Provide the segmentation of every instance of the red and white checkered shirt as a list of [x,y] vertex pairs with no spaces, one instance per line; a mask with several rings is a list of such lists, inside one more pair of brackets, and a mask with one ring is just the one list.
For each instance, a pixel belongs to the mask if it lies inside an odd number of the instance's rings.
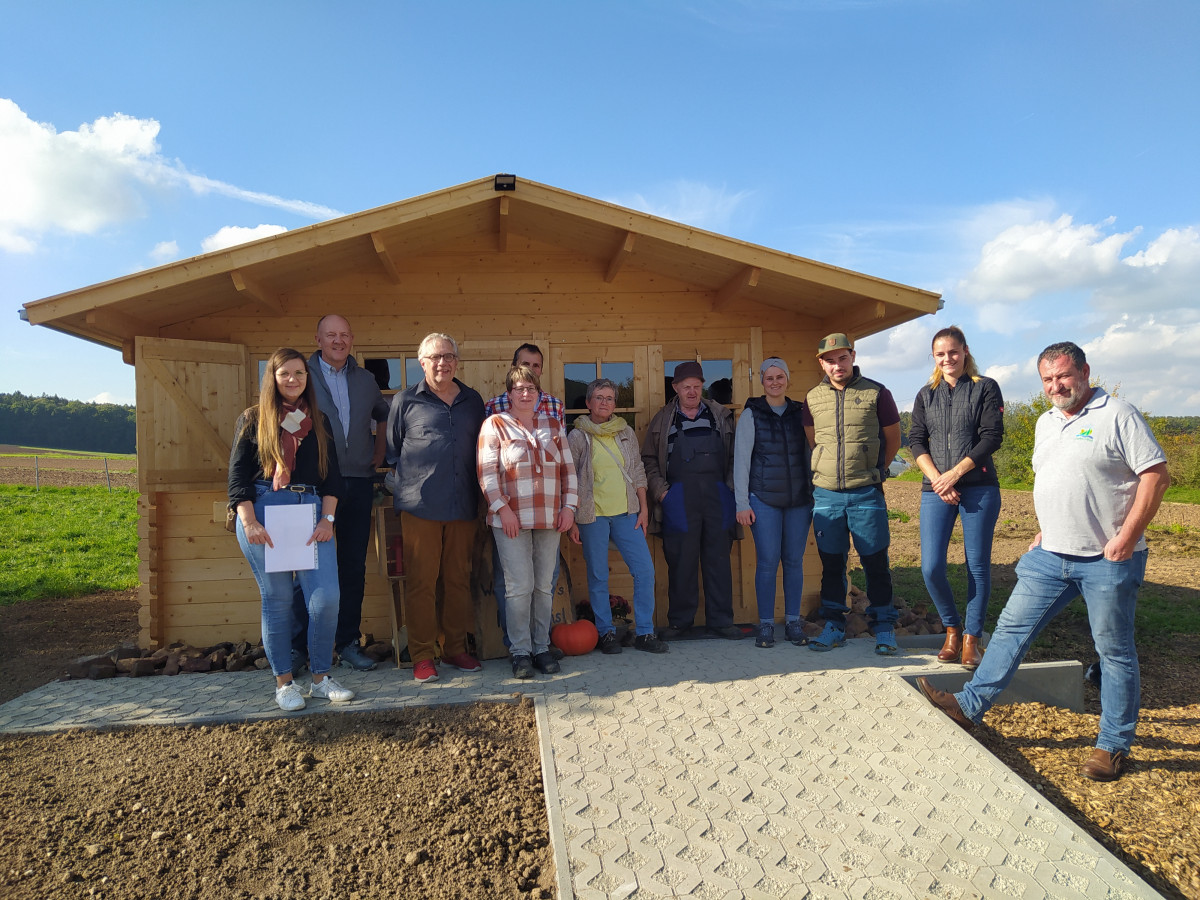
[[[539,390],[539,400],[535,411],[551,416],[560,422],[564,422],[564,405],[562,401],[555,397]],[[509,396],[506,392],[489,400],[485,405],[485,415],[489,416],[503,412],[511,411],[511,401]]]
[[496,414],[485,420],[477,443],[477,469],[479,482],[488,504],[487,524],[498,528],[501,524],[498,510],[506,504],[517,516],[521,529],[555,529],[560,509],[569,508],[573,511],[578,507],[577,478],[564,426],[552,416],[535,410],[535,428],[531,434],[511,413]]

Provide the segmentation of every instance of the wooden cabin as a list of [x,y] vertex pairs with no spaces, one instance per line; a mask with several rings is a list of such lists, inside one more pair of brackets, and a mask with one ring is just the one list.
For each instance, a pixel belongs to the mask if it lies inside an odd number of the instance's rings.
[[[652,415],[667,401],[674,364],[694,358],[703,364],[709,389],[736,412],[761,389],[756,373],[762,359],[776,354],[790,363],[793,397],[801,397],[820,377],[813,351],[822,335],[839,330],[859,339],[939,309],[939,295],[722,236],[513,176],[487,178],[25,304],[27,321],[117,348],[136,371],[142,645],[153,647],[180,640],[199,645],[260,637],[260,604],[254,581],[233,537],[223,529],[227,464],[235,419],[255,398],[265,357],[281,345],[312,353],[318,317],[335,311],[351,320],[357,358],[393,393],[422,377],[415,355],[421,337],[434,330],[449,333],[461,343],[460,378],[487,398],[500,392],[515,348],[528,340],[544,349],[543,388],[565,399],[570,410],[583,413],[582,388],[595,377],[606,376],[621,385],[618,410],[643,437]],[[395,528],[389,501],[376,518],[380,530],[370,555],[362,631],[384,638],[392,632],[401,580],[388,574],[389,531]],[[753,541],[748,533],[733,549],[735,619],[756,622]],[[485,656],[499,655],[488,580],[481,574],[479,625]],[[586,578],[577,548],[565,541],[566,573],[558,591],[586,598]],[[658,624],[665,624],[667,573],[658,538],[650,538],[657,568]],[[810,543],[805,610],[816,606],[820,565]],[[611,591],[631,598],[632,582],[614,550]]]

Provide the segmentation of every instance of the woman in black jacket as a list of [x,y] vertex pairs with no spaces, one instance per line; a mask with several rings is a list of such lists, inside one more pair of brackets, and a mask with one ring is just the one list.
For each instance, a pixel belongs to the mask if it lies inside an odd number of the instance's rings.
[[[260,590],[262,605],[262,637],[267,658],[276,677],[275,703],[286,712],[301,709],[306,703],[293,678],[291,662],[293,578],[299,581],[309,612],[308,641],[312,682],[307,695],[335,701],[351,700],[355,694],[329,678],[340,597],[333,532],[334,513],[344,490],[328,418],[320,412],[304,356],[294,349],[280,348],[267,359],[258,404],[246,410],[238,419],[229,467],[228,488],[230,508],[236,511],[236,537]],[[264,524],[267,506],[300,505],[311,511],[313,530],[305,546],[314,546],[315,567],[293,571],[268,571],[266,548],[275,545]]]
[[[920,519],[922,570],[926,586],[947,631],[938,659],[944,662],[960,662],[965,668],[977,668],[982,656],[979,648],[990,591],[990,570],[992,539],[1001,504],[998,481],[991,457],[1003,440],[1003,399],[997,382],[979,374],[964,335],[956,325],[936,333],[931,345],[935,368],[928,384],[922,388],[915,399],[908,441],[916,463],[924,475]],[[967,575],[967,597],[965,625],[958,612],[946,573],[948,546],[956,518],[961,518]]]

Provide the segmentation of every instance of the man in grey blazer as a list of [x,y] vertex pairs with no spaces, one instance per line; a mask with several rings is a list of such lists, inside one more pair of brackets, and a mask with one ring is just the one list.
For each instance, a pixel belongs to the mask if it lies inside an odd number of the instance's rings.
[[[358,365],[352,353],[354,336],[348,321],[340,315],[330,314],[319,319],[316,332],[317,351],[309,360],[309,370],[320,408],[330,419],[336,443],[338,460],[347,496],[339,503],[334,524],[341,600],[334,646],[342,664],[361,670],[375,669],[376,664],[360,649],[360,627],[365,579],[365,560],[369,541],[374,497],[374,476],[386,453],[386,422],[389,408],[373,375]],[[304,640],[307,619],[302,599],[295,607],[300,643]]]

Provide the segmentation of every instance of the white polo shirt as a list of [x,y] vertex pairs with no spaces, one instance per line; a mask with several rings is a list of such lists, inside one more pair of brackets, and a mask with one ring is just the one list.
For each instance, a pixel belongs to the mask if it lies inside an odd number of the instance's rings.
[[[1035,474],[1034,495],[1036,513],[1042,533],[1041,547],[1051,552],[1077,556],[1101,555],[1107,542],[1116,535],[1132,507],[1141,474],[1154,465],[1165,462],[1167,458],[1140,414],[1133,406],[1097,388],[1080,413],[1068,418],[1060,409],[1052,408],[1037,419],[1032,463]],[[1138,540],[1137,551],[1147,548],[1144,536]]]

